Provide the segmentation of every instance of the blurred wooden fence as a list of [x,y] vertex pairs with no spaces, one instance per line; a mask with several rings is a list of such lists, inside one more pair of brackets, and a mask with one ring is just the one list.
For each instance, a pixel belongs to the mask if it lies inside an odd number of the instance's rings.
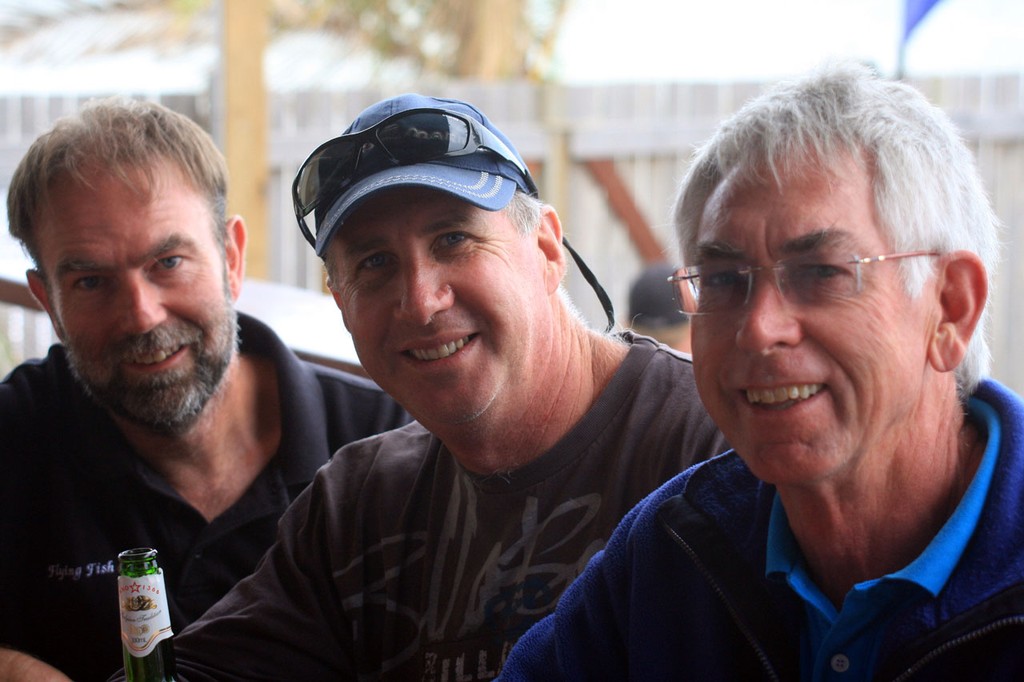
[[[455,83],[430,92],[474,102],[511,138],[536,173],[543,197],[558,209],[570,240],[597,274],[611,296],[621,321],[624,317],[629,283],[644,263],[663,251],[666,259],[676,261],[668,215],[678,181],[695,144],[708,137],[717,123],[762,89],[762,83],[624,85],[585,87],[519,83],[491,85]],[[1005,223],[1004,254],[992,302],[994,375],[1024,393],[1024,360],[1016,350],[1024,346],[1024,304],[1015,298],[1024,288],[1024,76],[954,77],[914,81],[915,85],[956,120],[976,155],[997,212]],[[270,229],[266,269],[273,281],[314,289],[322,287],[322,268],[297,231],[290,202],[290,183],[299,164],[316,145],[340,133],[366,105],[394,93],[380,89],[330,93],[316,92],[273,95],[269,107],[270,179],[267,194]],[[0,187],[5,187],[10,174],[28,143],[59,116],[76,109],[81,99],[57,97],[0,99]],[[21,309],[5,314],[0,308],[0,344],[6,327],[9,361],[40,354],[49,340]],[[596,299],[574,268],[566,285],[586,317],[599,327],[603,318]],[[160,100],[211,128],[211,108],[208,96],[173,96]],[[0,345],[0,373],[4,368],[3,349]]]

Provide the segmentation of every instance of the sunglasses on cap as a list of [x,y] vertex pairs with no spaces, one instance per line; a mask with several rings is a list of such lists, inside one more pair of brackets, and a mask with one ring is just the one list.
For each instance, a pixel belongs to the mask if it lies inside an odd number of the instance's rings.
[[476,120],[453,112],[440,109],[420,108],[397,113],[362,131],[343,135],[325,142],[312,152],[299,168],[292,186],[293,205],[300,229],[308,242],[315,246],[316,238],[305,222],[305,217],[321,206],[328,206],[357,181],[383,169],[395,166],[429,162],[444,158],[470,155],[482,151],[491,152],[514,166],[522,176],[522,184],[534,197],[539,192],[528,170],[504,142]]

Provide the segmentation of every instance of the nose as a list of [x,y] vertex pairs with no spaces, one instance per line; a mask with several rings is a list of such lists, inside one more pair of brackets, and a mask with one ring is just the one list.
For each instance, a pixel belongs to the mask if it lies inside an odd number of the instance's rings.
[[802,328],[797,308],[784,296],[782,287],[774,270],[766,269],[756,273],[749,296],[740,319],[736,337],[737,347],[750,352],[764,352],[776,347],[796,345],[802,337]]
[[436,314],[451,307],[454,300],[454,293],[442,266],[435,263],[416,263],[410,265],[405,269],[400,313],[420,326],[430,324]]
[[116,308],[121,314],[121,321],[122,331],[128,334],[139,334],[147,332],[159,325],[167,316],[163,304],[162,294],[158,286],[148,280],[140,274],[130,274],[119,283]]

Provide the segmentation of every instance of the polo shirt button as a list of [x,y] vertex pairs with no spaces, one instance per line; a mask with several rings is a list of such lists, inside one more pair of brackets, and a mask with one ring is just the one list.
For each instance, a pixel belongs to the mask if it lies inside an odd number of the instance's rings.
[[839,673],[846,672],[850,666],[850,662],[847,656],[843,654],[834,654],[830,660],[830,665],[833,671]]

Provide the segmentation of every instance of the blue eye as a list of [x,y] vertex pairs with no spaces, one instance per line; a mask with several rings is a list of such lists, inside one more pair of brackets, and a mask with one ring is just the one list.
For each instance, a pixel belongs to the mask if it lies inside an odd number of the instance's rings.
[[359,265],[360,269],[377,269],[383,267],[387,264],[388,260],[387,256],[381,252],[367,257],[362,260]]
[[168,270],[173,269],[180,265],[183,259],[181,256],[170,256],[168,257],[160,258],[158,261],[163,268]]
[[742,285],[745,289],[747,278],[747,274],[738,269],[725,269],[721,270],[701,271],[699,275],[699,281],[701,289],[707,289],[722,290],[731,289]]
[[75,280],[73,286],[77,289],[83,289],[89,291],[99,288],[100,284],[100,278],[97,276],[86,276]]
[[794,290],[801,301],[811,303],[828,301],[833,299],[849,297],[855,293],[857,285],[856,269],[845,263],[820,263],[790,263],[786,265],[783,273],[788,287]]
[[746,266],[738,267],[726,267],[714,265],[698,267],[697,283],[697,305],[700,312],[714,312],[742,306],[746,299],[750,284],[751,272],[750,268]]
[[454,246],[460,244],[466,240],[467,236],[461,232],[453,232],[449,233],[446,233],[440,236],[439,241],[444,246]]
[[788,267],[790,274],[793,278],[812,281],[819,280],[826,280],[842,276],[848,273],[848,269],[843,266],[824,263],[810,263],[808,264],[793,264]]

